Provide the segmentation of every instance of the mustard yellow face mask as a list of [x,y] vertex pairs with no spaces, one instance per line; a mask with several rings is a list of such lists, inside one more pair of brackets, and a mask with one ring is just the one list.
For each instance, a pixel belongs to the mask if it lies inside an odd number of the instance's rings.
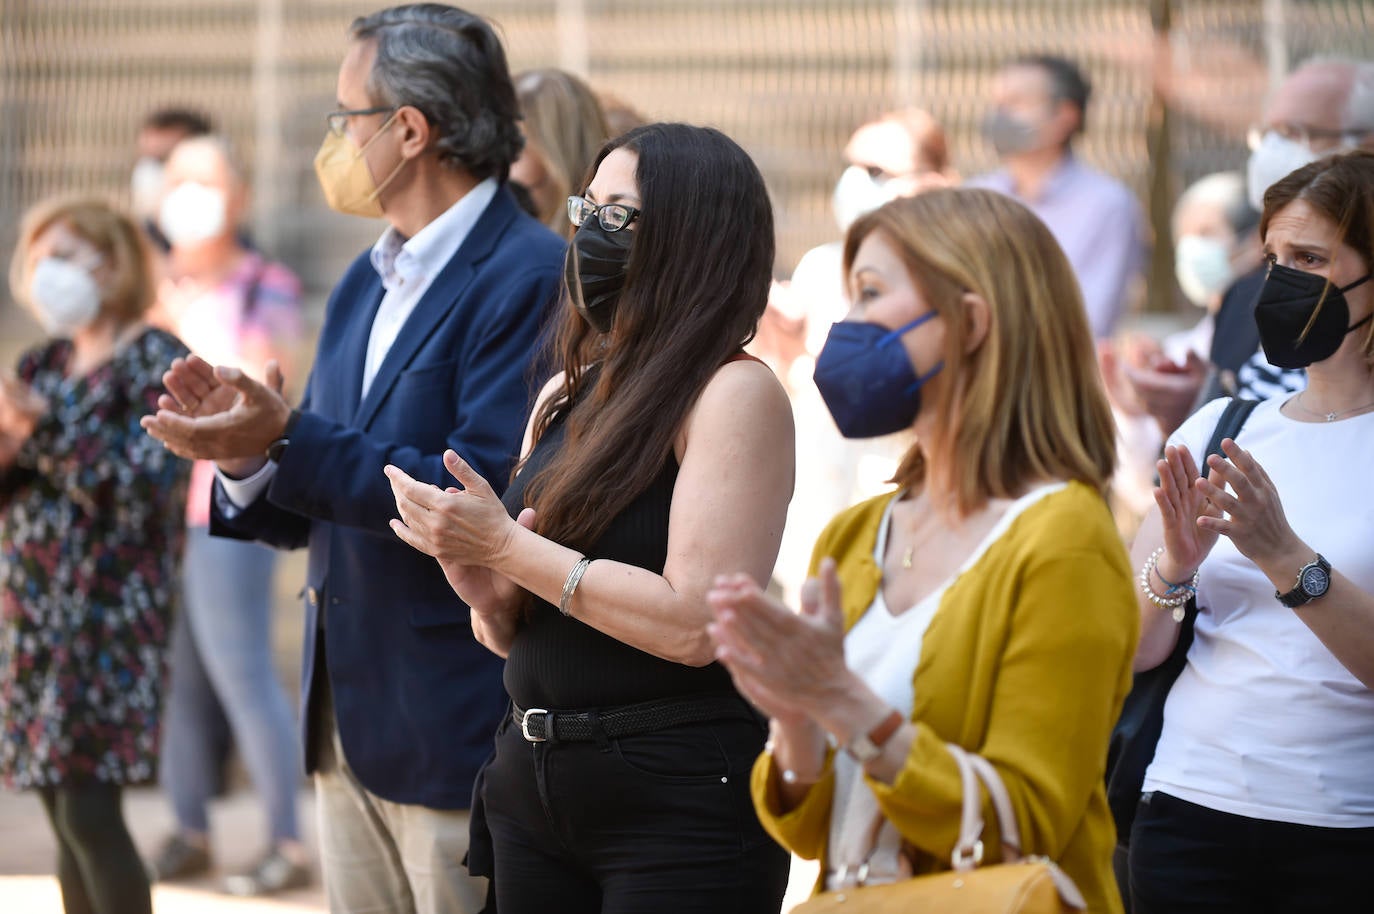
[[375,182],[365,158],[366,149],[389,129],[396,117],[394,113],[361,148],[345,132],[338,134],[328,131],[314,161],[314,167],[328,205],[338,212],[366,217],[379,218],[384,215],[378,196],[406,164],[403,159],[380,185]]

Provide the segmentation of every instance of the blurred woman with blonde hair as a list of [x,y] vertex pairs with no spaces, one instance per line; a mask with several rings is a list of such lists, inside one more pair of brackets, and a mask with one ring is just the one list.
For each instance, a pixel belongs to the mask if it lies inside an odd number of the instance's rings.
[[176,338],[144,323],[154,291],[142,234],[132,221],[96,199],[40,203],[25,218],[10,271],[11,293],[31,310],[51,339],[21,356],[17,374],[0,383],[0,760],[0,778],[11,788],[38,790],[57,839],[59,881],[66,912],[147,914],[151,908],[148,878],[122,818],[122,786],[150,781],[156,774],[168,629],[179,591],[187,465],[141,431],[139,417],[156,411],[163,368],[188,351]]
[[535,210],[534,215],[566,239],[570,239],[576,228],[566,218],[567,198],[580,189],[579,185],[598,152],[610,135],[605,116],[597,97],[581,79],[562,70],[547,68],[526,71],[516,76],[514,81],[521,110],[526,143],[519,158],[511,165],[510,180],[528,191]]
[[[1023,206],[987,190],[940,189],[890,202],[855,221],[845,241],[844,263],[855,305],[846,320],[834,325],[816,363],[815,381],[842,433],[859,439],[911,428],[916,439],[897,468],[896,489],[839,513],[819,538],[800,615],[767,596],[747,574],[721,577],[711,595],[717,653],[743,694],[771,716],[771,743],[753,770],[754,805],[767,830],[802,857],[822,859],[821,889],[846,890],[863,873],[870,884],[949,867],[960,829],[962,788],[955,746],[988,761],[1006,787],[1022,839],[1018,852],[1054,860],[1080,889],[1091,911],[1121,911],[1110,865],[1114,833],[1102,783],[1106,743],[1129,687],[1137,627],[1130,568],[1102,494],[1115,464],[1114,431],[1074,273],[1048,229]],[[990,805],[983,840],[990,862],[1002,856]]]

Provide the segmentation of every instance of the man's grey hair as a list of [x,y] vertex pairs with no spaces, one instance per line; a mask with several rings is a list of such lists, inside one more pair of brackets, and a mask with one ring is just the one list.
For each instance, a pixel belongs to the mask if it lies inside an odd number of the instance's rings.
[[1308,58],[1299,65],[1299,69],[1315,66],[1346,69],[1350,76],[1350,87],[1342,115],[1342,129],[1351,131],[1374,132],[1374,62],[1346,56],[1322,54]]
[[492,175],[503,181],[525,142],[518,126],[518,105],[502,45],[487,20],[455,7],[436,3],[421,3],[388,8],[355,20],[350,30],[353,40],[375,42],[376,52],[367,87],[374,104],[419,109],[437,135],[436,148],[441,163],[465,170],[478,180]]

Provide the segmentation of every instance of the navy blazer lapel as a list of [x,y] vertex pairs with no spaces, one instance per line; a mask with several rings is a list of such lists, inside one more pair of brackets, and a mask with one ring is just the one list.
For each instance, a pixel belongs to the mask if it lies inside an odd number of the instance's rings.
[[360,404],[352,424],[358,428],[367,428],[398,376],[429,337],[432,331],[451,311],[474,275],[474,266],[489,254],[515,214],[515,201],[503,184],[452,258],[431,284],[406,320]]

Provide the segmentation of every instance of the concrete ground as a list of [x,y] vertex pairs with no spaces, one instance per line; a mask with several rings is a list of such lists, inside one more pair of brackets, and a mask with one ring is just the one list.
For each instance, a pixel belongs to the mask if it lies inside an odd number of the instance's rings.
[[[223,874],[249,869],[265,849],[264,817],[250,790],[242,789],[212,803],[211,824],[216,872],[197,880],[154,887],[154,914],[316,914],[327,910],[324,894],[318,883],[318,862],[312,863],[317,879],[313,886],[266,899],[241,899],[224,894],[219,887]],[[7,914],[62,914],[60,893],[54,876],[56,847],[37,795],[0,790],[0,912]],[[172,815],[164,796],[154,788],[138,788],[125,793],[125,815],[139,849],[146,859],[153,855],[172,827]],[[300,793],[300,813],[304,837],[314,853],[315,824],[313,795],[306,789]]]
[[[323,890],[318,883],[318,860],[314,859],[315,885],[268,899],[241,899],[226,895],[220,890],[221,875],[251,867],[264,848],[265,819],[250,790],[242,788],[213,802],[211,810],[212,842],[217,871],[207,877],[184,883],[154,886],[154,914],[317,914],[328,910]],[[55,845],[37,795],[0,790],[0,914],[62,914],[60,895],[55,877]],[[155,788],[138,788],[125,793],[125,815],[137,845],[145,858],[152,856],[172,827],[172,815],[164,796]],[[816,864],[794,859],[790,885],[783,912],[805,899],[815,878]],[[316,844],[313,793],[302,789],[299,799],[303,836],[314,855]]]

